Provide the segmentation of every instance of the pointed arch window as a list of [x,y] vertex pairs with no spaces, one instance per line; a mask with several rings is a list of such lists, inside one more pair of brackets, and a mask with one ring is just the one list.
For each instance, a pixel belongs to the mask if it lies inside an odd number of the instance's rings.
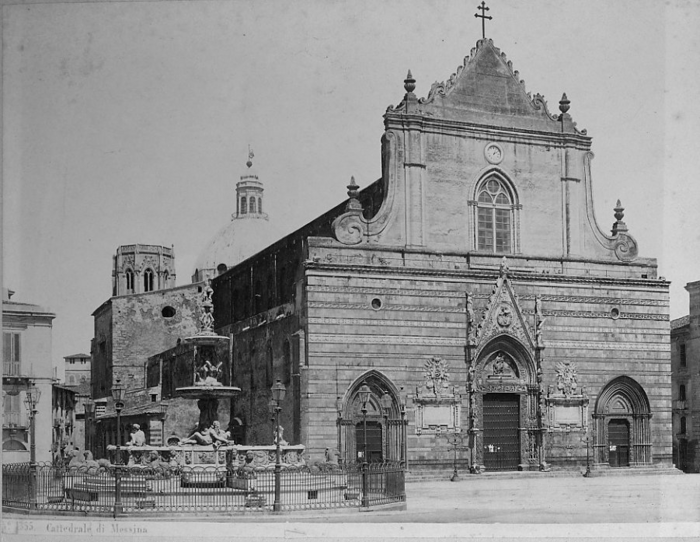
[[129,293],[133,293],[134,291],[134,273],[131,269],[127,269],[125,273],[126,281],[126,292]]
[[515,225],[514,211],[516,207],[515,198],[509,186],[501,179],[493,175],[484,180],[478,187],[476,196],[476,212],[477,250],[498,253],[509,253],[514,252],[515,245],[514,241]]
[[154,273],[152,269],[149,268],[144,271],[143,281],[144,279],[144,292],[148,292],[153,291],[154,287]]

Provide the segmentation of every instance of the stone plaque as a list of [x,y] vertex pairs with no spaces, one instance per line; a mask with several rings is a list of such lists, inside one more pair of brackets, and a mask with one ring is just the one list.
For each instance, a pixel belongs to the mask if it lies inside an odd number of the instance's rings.
[[581,425],[581,406],[556,405],[554,408],[554,421],[555,425]]
[[423,412],[423,426],[442,426],[453,427],[452,408],[450,405],[425,405]]
[[459,427],[460,423],[460,405],[455,402],[451,404],[418,404],[416,410],[416,434],[431,434],[447,431],[453,431]]

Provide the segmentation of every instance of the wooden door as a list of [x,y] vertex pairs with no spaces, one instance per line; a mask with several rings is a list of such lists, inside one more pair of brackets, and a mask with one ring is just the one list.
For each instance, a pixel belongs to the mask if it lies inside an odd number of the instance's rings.
[[517,470],[520,460],[519,417],[519,396],[512,394],[486,394],[483,399],[484,454],[484,465],[488,471],[504,471]]
[[611,467],[625,467],[629,466],[629,424],[627,420],[621,419],[614,419],[609,421],[608,429],[609,463]]

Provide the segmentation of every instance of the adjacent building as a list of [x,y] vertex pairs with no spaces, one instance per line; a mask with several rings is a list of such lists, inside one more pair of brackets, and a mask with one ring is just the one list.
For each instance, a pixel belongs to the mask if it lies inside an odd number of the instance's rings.
[[689,293],[689,314],[671,322],[671,347],[673,392],[673,447],[674,461],[678,468],[686,472],[700,472],[700,441],[698,437],[700,433],[700,397],[698,393],[700,384],[700,280],[686,284],[685,288]]
[[56,315],[47,309],[35,304],[19,302],[12,299],[14,292],[3,288],[2,318],[3,332],[3,430],[2,440],[3,461],[9,463],[30,462],[30,417],[25,404],[26,391],[29,386],[35,386],[40,390],[41,396],[37,406],[35,436],[36,434],[36,460],[40,462],[48,462],[52,460],[53,441],[53,416],[52,412],[53,396],[53,372],[51,356],[52,334],[52,323]]

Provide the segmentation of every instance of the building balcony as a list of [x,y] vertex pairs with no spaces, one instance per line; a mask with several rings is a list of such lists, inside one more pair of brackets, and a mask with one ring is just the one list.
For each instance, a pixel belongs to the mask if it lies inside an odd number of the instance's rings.
[[28,425],[28,422],[26,414],[22,412],[10,411],[5,411],[3,419],[3,428],[27,429]]

